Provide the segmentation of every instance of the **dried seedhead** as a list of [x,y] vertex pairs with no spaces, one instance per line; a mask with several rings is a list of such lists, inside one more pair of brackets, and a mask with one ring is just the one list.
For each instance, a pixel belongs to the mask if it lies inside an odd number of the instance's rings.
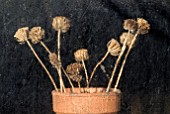
[[126,38],[126,45],[129,46],[130,46],[131,42],[134,37],[134,35],[130,33],[128,35],[128,32],[126,32],[122,33],[122,35],[120,37],[120,42],[122,45],[125,41]]
[[79,72],[83,69],[83,65],[80,63],[76,63],[78,62],[74,63],[73,63],[67,66],[66,70],[67,74],[75,75],[79,74]]
[[55,16],[57,17],[53,18],[52,26],[56,31],[61,30],[61,32],[65,33],[66,32],[69,30],[70,26],[70,20],[63,16]]
[[82,75],[68,75],[71,80],[76,82],[80,82],[82,79]]
[[86,49],[81,49],[77,50],[74,54],[75,59],[78,63],[79,62],[83,60],[88,60],[89,59],[88,50]]
[[27,39],[28,39],[28,35],[29,29],[28,27],[25,27],[18,29],[15,34],[14,36],[19,43],[20,44],[24,44]]
[[108,51],[109,51],[112,56],[118,56],[121,50],[120,44],[114,39],[111,39],[107,44]]
[[59,63],[58,58],[57,60],[57,55],[54,53],[50,53],[49,56],[49,60],[51,64],[54,68],[58,67]]
[[29,35],[29,39],[33,42],[31,43],[35,44],[39,43],[42,39],[43,37],[44,39],[45,32],[43,28],[42,30],[42,28],[38,26],[39,27],[34,27],[30,30]]
[[79,74],[82,69],[83,69],[83,65],[80,63],[73,63],[69,65],[68,65],[66,69],[66,71],[70,79],[74,80],[72,81],[80,82],[82,80],[82,76]]
[[137,29],[137,22],[133,19],[126,19],[125,21],[124,19],[123,28],[126,30],[130,30],[128,31],[135,32]]
[[150,28],[150,25],[145,19],[141,18],[137,18],[138,27],[139,33],[140,34],[147,34]]

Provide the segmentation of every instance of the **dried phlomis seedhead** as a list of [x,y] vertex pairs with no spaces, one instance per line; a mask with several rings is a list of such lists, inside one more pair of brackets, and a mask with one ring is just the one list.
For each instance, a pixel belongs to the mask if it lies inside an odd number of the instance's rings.
[[150,29],[150,25],[145,19],[141,18],[137,18],[137,19],[138,26],[139,34],[147,34]]
[[83,60],[88,60],[89,59],[88,50],[86,49],[81,49],[77,50],[74,54],[75,59],[78,63],[79,62]]
[[66,32],[69,30],[70,26],[70,20],[63,16],[55,16],[57,17],[53,18],[52,26],[56,31],[61,30],[61,32],[65,33]]
[[107,44],[108,51],[109,51],[112,56],[118,56],[121,50],[120,44],[114,39],[111,39]]
[[130,46],[131,43],[133,38],[134,38],[134,35],[130,33],[126,32],[123,32],[121,36],[120,37],[120,42],[122,45],[125,41],[126,39],[126,45],[129,46]]
[[134,32],[137,30],[137,22],[133,19],[126,19],[125,21],[124,19],[123,27],[124,29],[129,31]]
[[29,29],[28,27],[22,27],[24,28],[19,28],[16,32],[14,36],[16,39],[20,44],[24,44],[27,39],[28,39],[28,35]]
[[39,43],[42,39],[43,37],[44,39],[45,32],[43,28],[42,30],[42,28],[38,26],[39,27],[34,27],[30,30],[29,34],[29,38],[33,44],[35,44]]

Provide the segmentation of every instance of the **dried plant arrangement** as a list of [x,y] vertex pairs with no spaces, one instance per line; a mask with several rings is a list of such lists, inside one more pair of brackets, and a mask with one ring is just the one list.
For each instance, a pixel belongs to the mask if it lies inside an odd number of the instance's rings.
[[[114,91],[116,92],[118,87],[127,58],[129,54],[134,46],[135,43],[138,36],[141,35],[147,34],[150,28],[150,24],[144,19],[143,18],[131,19],[124,20],[123,27],[126,32],[123,32],[120,36],[120,43],[116,40],[113,37],[107,44],[107,50],[103,57],[101,59],[95,66],[90,75],[89,74],[85,61],[91,58],[89,56],[88,50],[84,48],[78,49],[78,50],[74,52],[74,58],[76,62],[74,62],[68,65],[65,70],[63,66],[62,67],[61,55],[61,51],[60,49],[62,45],[61,43],[62,37],[61,39],[61,34],[67,32],[70,28],[70,20],[63,16],[57,16],[53,18],[52,25],[53,29],[57,32],[57,52],[51,52],[50,50],[43,41],[43,40],[45,36],[45,30],[40,27],[41,26],[33,27],[30,31],[28,27],[19,28],[16,32],[14,36],[19,43],[19,44],[23,44],[26,42],[33,53],[47,74],[51,81],[56,91],[61,92],[66,92],[65,84],[63,80],[63,73],[65,77],[66,76],[72,89],[72,93],[75,93],[75,88],[73,82],[77,82],[77,87],[81,90],[82,87],[81,82],[85,75],[86,85],[84,88],[90,88],[90,84],[98,67],[106,60],[109,55],[114,56],[112,57],[117,57],[114,67],[109,80],[108,85],[105,92],[109,92],[112,84],[112,82],[115,77],[115,73],[118,69],[119,71],[118,76],[116,80],[116,82],[114,86]],[[58,74],[60,85],[58,89],[53,78],[48,70],[45,65],[39,57],[37,53],[32,46],[32,44],[39,44],[45,49],[48,54],[48,57],[49,61]],[[119,70],[118,68],[119,63],[121,66]],[[83,75],[81,74],[82,72],[80,71],[84,71]],[[87,92],[89,91],[85,91],[83,92]]]
[[[61,113],[90,113],[99,113],[97,114],[109,113],[111,112],[115,114],[120,110],[120,106],[121,92],[118,87],[122,74],[124,68],[128,57],[135,43],[138,36],[141,35],[147,34],[150,28],[150,24],[143,18],[131,19],[124,20],[123,27],[126,31],[121,34],[119,39],[120,43],[112,37],[110,41],[109,40],[106,46],[107,50],[103,57],[101,59],[94,67],[92,71],[89,76],[88,67],[85,62],[90,59],[90,56],[87,49],[83,48],[79,49],[74,52],[74,56],[75,62],[71,63],[67,65],[65,70],[62,64],[61,57],[61,45],[62,47],[61,41],[62,39],[60,34],[65,33],[70,29],[70,20],[63,16],[57,16],[53,18],[52,25],[53,29],[57,32],[57,52],[52,52],[43,41],[45,37],[45,30],[38,26],[34,27],[30,29],[26,27],[19,28],[16,32],[14,36],[17,41],[21,44],[26,43],[33,53],[36,58],[47,74],[55,90],[52,91],[53,110],[56,114]],[[115,57],[117,57],[108,83],[107,88],[96,87],[96,88],[90,86],[90,85],[98,67],[106,60],[109,55]],[[38,44],[43,47],[48,54],[49,63],[51,64],[53,68],[57,71],[59,79],[59,88],[54,80],[49,71],[31,44]],[[63,75],[67,78],[71,87],[72,88],[66,88],[63,79]],[[117,78],[115,83],[114,88],[112,88],[113,78]],[[84,78],[85,80],[85,85],[81,85]],[[118,72],[118,77],[115,76],[117,70]],[[119,70],[118,65],[121,65]]]

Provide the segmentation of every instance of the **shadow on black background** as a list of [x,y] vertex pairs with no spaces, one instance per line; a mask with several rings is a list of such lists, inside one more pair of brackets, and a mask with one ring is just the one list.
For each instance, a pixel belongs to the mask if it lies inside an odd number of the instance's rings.
[[[70,31],[63,35],[62,44],[62,59],[64,67],[73,61],[73,52],[77,49],[83,47],[89,49],[90,59],[87,63],[90,72],[94,66],[104,54],[106,51],[106,44],[112,37],[118,39],[121,33],[123,32],[122,23],[124,19],[142,17],[146,19],[151,25],[150,33],[139,37],[134,48],[129,57],[119,87],[123,91],[122,102],[122,108],[120,114],[170,114],[170,77],[170,35],[169,37],[170,29],[170,4],[169,0],[118,0],[120,1],[112,0],[34,0],[0,0],[0,79],[0,114],[53,114],[51,100],[51,90],[53,90],[52,84],[30,50],[27,45],[20,45],[14,40],[13,35],[18,28],[25,26],[33,27],[34,26],[42,26],[46,31],[46,37],[44,41],[52,51],[56,51],[56,34],[51,25],[52,18],[57,15],[67,16],[71,21],[71,27]],[[96,73],[98,76],[93,79],[97,81],[91,85],[106,86],[108,81],[106,75],[111,73],[112,68],[116,58],[108,57],[106,61],[103,64],[107,70],[105,74],[99,68]],[[42,59],[55,77],[56,82],[58,82],[57,76],[55,71],[48,62],[47,53],[38,45],[33,45]],[[70,85],[66,82],[68,87]]]

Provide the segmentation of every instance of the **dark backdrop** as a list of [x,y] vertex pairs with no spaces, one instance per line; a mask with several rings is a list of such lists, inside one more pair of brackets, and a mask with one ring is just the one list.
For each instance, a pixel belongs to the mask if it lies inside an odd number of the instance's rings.
[[[27,45],[20,45],[14,40],[13,35],[18,28],[25,26],[33,27],[34,26],[42,26],[46,31],[46,37],[44,41],[52,51],[56,51],[56,34],[51,25],[52,18],[57,15],[67,16],[71,21],[71,27],[70,31],[63,35],[62,42],[62,59],[64,67],[73,61],[73,52],[77,49],[83,47],[89,49],[90,59],[87,63],[89,71],[90,72],[94,66],[106,52],[106,45],[111,37],[118,39],[120,35],[123,31],[122,26],[123,19],[142,17],[146,19],[151,25],[150,33],[139,37],[134,48],[128,58],[119,87],[123,93],[122,100],[122,108],[120,113],[125,114],[170,114],[170,69],[170,6],[170,0],[0,0],[0,114],[52,114],[51,93],[53,87],[44,71],[31,52]],[[106,72],[104,72],[99,68],[96,73],[98,76],[94,78],[92,85],[105,86],[107,85],[109,75],[113,67],[116,58],[108,57],[106,61],[102,64],[106,68]],[[37,52],[55,77],[56,83],[58,79],[55,71],[48,62],[47,54],[42,47],[38,45],[34,45]]]

